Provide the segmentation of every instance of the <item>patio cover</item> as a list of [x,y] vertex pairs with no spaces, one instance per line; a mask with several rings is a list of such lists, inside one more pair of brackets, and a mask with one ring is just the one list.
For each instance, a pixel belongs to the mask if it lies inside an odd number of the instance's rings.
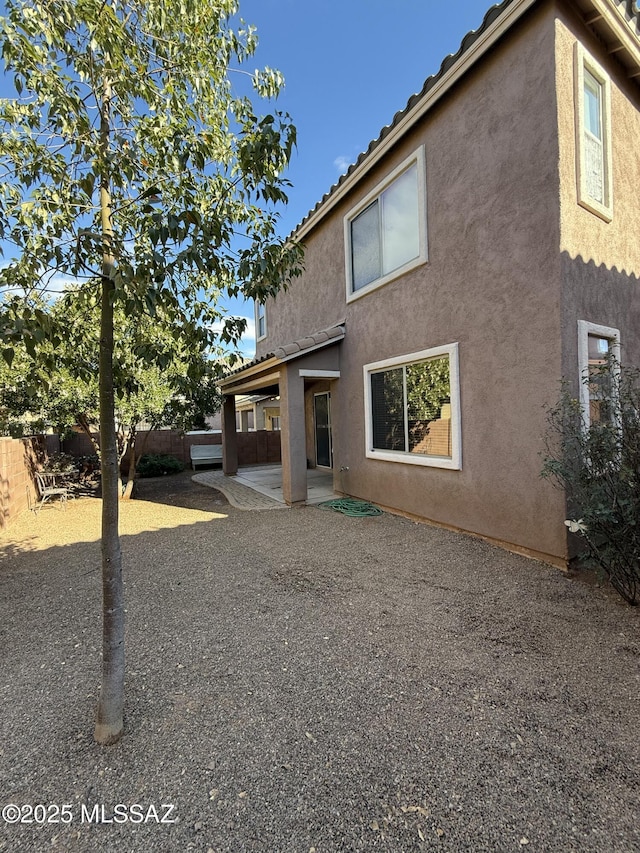
[[270,353],[230,373],[219,382],[224,397],[223,420],[223,470],[226,475],[234,475],[238,468],[235,409],[235,395],[261,393],[278,394],[280,399],[282,469],[283,496],[287,504],[292,505],[306,502],[307,496],[307,472],[305,402],[305,382],[312,378],[339,379],[339,344],[345,337],[344,321],[276,348]]
[[326,329],[317,331],[302,338],[278,347],[274,351],[254,360],[227,374],[219,383],[223,394],[245,394],[254,390],[267,388],[274,384],[278,384],[280,373],[280,366],[292,360],[301,358],[313,352],[338,343],[344,339],[346,333],[344,321]]

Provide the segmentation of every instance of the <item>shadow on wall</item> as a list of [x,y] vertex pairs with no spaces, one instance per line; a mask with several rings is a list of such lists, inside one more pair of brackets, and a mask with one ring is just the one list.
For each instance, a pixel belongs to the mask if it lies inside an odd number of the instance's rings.
[[13,519],[35,501],[37,493],[34,474],[38,464],[45,457],[45,443],[43,435],[24,439],[0,438],[0,529],[7,527]]
[[9,501],[10,497],[9,480],[4,476],[0,476],[0,528],[6,527],[9,521],[10,513]]
[[562,297],[562,325],[563,357],[562,372],[577,394],[580,380],[576,357],[578,350],[578,319],[618,330],[620,334],[621,360],[624,364],[640,367],[640,269],[635,273],[587,260],[580,256],[573,257],[565,250],[561,255]]

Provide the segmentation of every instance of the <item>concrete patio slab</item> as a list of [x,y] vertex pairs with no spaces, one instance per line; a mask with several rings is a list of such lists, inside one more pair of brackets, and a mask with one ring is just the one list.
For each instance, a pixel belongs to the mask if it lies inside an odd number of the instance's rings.
[[[282,465],[263,465],[241,468],[236,475],[228,477],[218,471],[204,472],[193,477],[194,481],[220,490],[234,506],[240,509],[271,509],[286,506],[283,495],[282,478]],[[316,504],[336,497],[333,488],[333,472],[323,469],[309,469],[307,473],[307,504]]]

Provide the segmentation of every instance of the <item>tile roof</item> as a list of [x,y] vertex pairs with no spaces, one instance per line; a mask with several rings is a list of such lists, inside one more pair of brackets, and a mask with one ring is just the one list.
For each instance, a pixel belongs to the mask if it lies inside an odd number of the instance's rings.
[[222,376],[221,379],[223,381],[246,370],[254,367],[274,357],[274,352],[269,352],[262,356],[254,358],[252,361],[243,363],[238,367],[233,370],[229,371]]
[[272,351],[227,373],[222,378],[222,382],[233,376],[255,367],[262,363],[274,358],[280,361],[286,361],[312,351],[338,342],[345,337],[345,326],[343,322],[328,328],[314,332],[307,336],[279,347]]
[[274,353],[275,357],[281,360],[286,360],[293,357],[297,357],[305,353],[329,344],[343,339],[345,335],[345,328],[344,324],[339,324],[327,329],[317,331],[296,341],[284,345],[275,349]]

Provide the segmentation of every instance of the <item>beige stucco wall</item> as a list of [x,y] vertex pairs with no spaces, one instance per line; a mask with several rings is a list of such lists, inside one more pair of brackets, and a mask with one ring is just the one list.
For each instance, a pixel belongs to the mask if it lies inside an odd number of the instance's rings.
[[[544,405],[552,401],[561,373],[561,270],[559,221],[557,116],[554,63],[556,35],[553,3],[543,3],[516,25],[482,65],[464,78],[428,115],[307,238],[306,274],[277,300],[277,311],[268,305],[268,337],[259,353],[346,318],[346,338],[340,346],[340,379],[332,388],[335,471],[345,466],[338,483],[346,493],[557,559],[566,555],[563,496],[539,477],[545,425]],[[455,342],[459,343],[462,423],[462,470],[455,471],[368,459],[365,455],[363,364]],[[425,145],[429,263],[352,303],[346,305],[343,216],[402,160],[420,145]]]
[[[638,150],[640,135],[640,86],[628,78],[616,59],[604,50],[601,43],[584,27],[571,4],[562,3],[556,23],[556,74],[560,160],[560,200],[561,218],[560,241],[563,287],[563,373],[577,386],[577,321],[581,319],[621,330],[622,360],[640,366],[640,241],[639,237],[640,203],[640,157]],[[577,199],[574,70],[574,44],[580,42],[609,75],[611,82],[611,117],[613,200],[613,219],[609,223],[579,205]]]
[[[637,82],[627,79],[623,69],[603,48],[601,43],[582,25],[572,6],[561,4],[556,22],[556,80],[558,95],[558,119],[560,154],[561,248],[573,257],[580,256],[583,261],[617,268],[619,272],[640,274],[640,242],[638,238],[638,215],[640,184],[640,157],[638,153],[638,141],[640,137],[640,88]],[[614,219],[610,224],[577,204],[574,74],[574,44],[580,42],[611,77],[611,110]]]

